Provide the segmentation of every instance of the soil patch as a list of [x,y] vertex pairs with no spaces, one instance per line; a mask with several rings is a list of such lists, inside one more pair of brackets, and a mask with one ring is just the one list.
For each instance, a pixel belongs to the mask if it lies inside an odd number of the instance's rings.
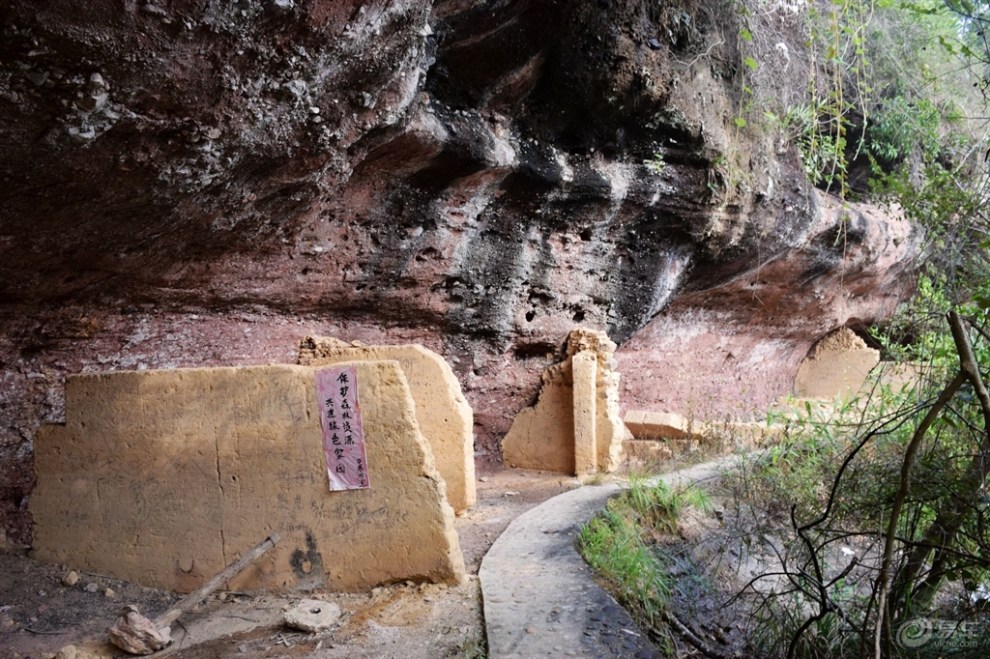
[[[479,472],[477,505],[455,520],[469,577],[464,584],[453,587],[408,582],[375,588],[370,594],[319,593],[315,596],[338,604],[343,613],[339,626],[321,634],[298,633],[280,626],[281,612],[301,597],[277,597],[261,593],[219,593],[173,625],[174,645],[159,655],[196,659],[234,656],[386,658],[473,656],[484,648],[484,631],[477,572],[485,552],[513,519],[533,506],[580,484],[574,479],[558,474],[488,467]],[[79,581],[70,586],[65,578],[73,567],[41,564],[20,551],[0,552],[0,659],[48,658],[65,646],[96,647],[123,604],[134,604],[149,618],[165,611],[179,596],[100,575],[78,573]]]

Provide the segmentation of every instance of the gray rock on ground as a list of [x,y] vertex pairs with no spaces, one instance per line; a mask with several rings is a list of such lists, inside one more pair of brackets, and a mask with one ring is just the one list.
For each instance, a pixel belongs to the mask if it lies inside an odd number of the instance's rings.
[[341,614],[340,608],[332,602],[310,599],[305,599],[286,611],[283,617],[283,621],[286,626],[303,631],[314,633],[326,631],[335,625],[340,618]]

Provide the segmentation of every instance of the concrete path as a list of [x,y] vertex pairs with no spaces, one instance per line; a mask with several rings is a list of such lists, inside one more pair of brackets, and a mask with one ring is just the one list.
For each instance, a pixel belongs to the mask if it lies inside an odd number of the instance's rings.
[[[489,655],[494,659],[517,657],[528,659],[539,657],[655,657],[656,651],[625,610],[605,591],[595,583],[592,572],[577,551],[575,544],[580,528],[615,495],[623,489],[618,483],[598,486],[585,486],[557,496],[528,511],[513,521],[493,545],[482,561],[480,573]],[[714,478],[738,462],[733,456],[657,477],[652,482],[662,479],[671,484],[688,483]]]

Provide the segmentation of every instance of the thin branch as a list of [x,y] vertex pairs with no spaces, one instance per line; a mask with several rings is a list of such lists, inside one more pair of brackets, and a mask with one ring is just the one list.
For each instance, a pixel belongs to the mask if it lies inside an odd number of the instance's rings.
[[725,602],[724,607],[732,605],[742,597],[748,589],[752,588],[753,592],[761,596],[788,594],[796,592],[804,592],[799,588],[795,588],[778,592],[766,593],[762,593],[755,588],[755,583],[762,579],[773,577],[786,577],[790,578],[792,576],[790,572],[766,572],[755,576],[751,579],[730,598]]
[[[925,533],[924,541],[915,545],[910,553],[895,590],[898,601],[905,600],[913,590],[922,595],[917,599],[923,604],[933,596],[938,584],[933,579],[927,578],[916,588],[912,588],[932,550],[928,545],[934,546],[934,555],[929,576],[941,574],[944,562],[949,558],[952,543],[964,521],[966,511],[960,497],[955,497],[942,507]],[[975,390],[984,418],[984,432],[978,452],[972,459],[961,481],[964,492],[975,493],[980,490],[990,470],[990,396],[984,384],[962,320],[956,311],[948,312],[948,320],[960,362],[960,367]]]
[[674,614],[669,611],[664,611],[663,615],[668,623],[672,627],[696,649],[710,659],[729,659],[729,655],[724,654],[714,649],[703,640],[690,628],[679,620]]
[[[806,534],[808,530],[825,522],[830,516],[837,497],[838,489],[843,476],[853,460],[872,438],[887,434],[899,428],[911,419],[911,415],[915,409],[921,409],[916,405],[911,411],[901,411],[899,416],[894,415],[866,433],[844,459],[833,481],[825,508],[819,517],[805,525],[798,527],[795,517],[796,506],[792,506],[791,513],[792,524],[811,554],[811,559],[817,576],[816,583],[819,593],[818,601],[819,611],[801,625],[792,637],[788,650],[788,659],[793,656],[800,638],[809,627],[835,608],[831,602],[824,585],[821,570],[813,544]],[[865,629],[859,630],[861,635],[865,634]],[[893,427],[887,428],[892,423]]]
[[911,472],[917,452],[931,425],[954,396],[967,378],[960,371],[939,396],[920,423],[908,445],[901,467],[901,475],[899,488],[894,500],[886,532],[884,551],[880,572],[880,590],[878,600],[878,618],[875,631],[874,644],[874,654],[877,659],[881,659],[883,629],[890,623],[886,605],[890,581],[890,566],[892,561],[896,532],[902,508],[910,490],[911,480]]

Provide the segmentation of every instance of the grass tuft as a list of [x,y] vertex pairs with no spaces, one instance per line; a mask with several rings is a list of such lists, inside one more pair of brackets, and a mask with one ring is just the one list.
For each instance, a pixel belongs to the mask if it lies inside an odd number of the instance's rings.
[[672,488],[662,481],[650,486],[644,478],[633,477],[630,482],[630,489],[609,501],[605,509],[582,528],[579,538],[579,549],[590,566],[596,570],[619,601],[653,628],[663,627],[662,614],[671,596],[671,581],[667,567],[646,540],[657,532],[675,533],[678,516],[687,505],[709,511],[711,504],[708,494],[696,488]]

